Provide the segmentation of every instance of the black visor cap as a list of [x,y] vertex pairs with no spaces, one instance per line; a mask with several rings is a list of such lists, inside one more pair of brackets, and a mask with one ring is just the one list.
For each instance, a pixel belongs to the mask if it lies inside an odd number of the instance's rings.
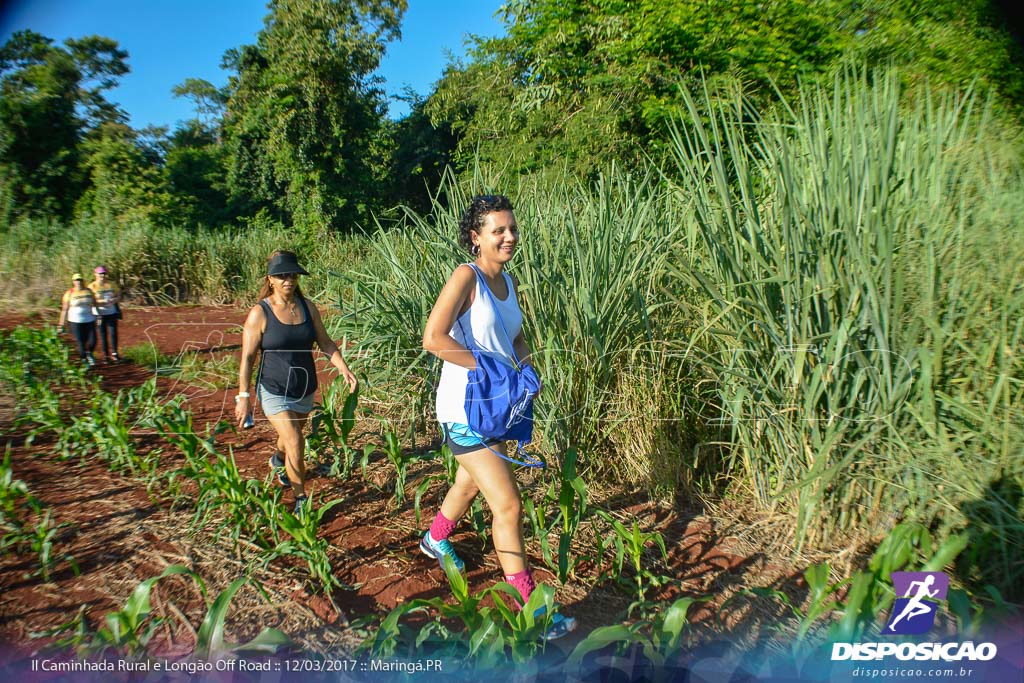
[[282,253],[271,258],[268,264],[267,274],[272,276],[296,273],[304,275],[310,274],[298,264],[296,256],[290,253]]

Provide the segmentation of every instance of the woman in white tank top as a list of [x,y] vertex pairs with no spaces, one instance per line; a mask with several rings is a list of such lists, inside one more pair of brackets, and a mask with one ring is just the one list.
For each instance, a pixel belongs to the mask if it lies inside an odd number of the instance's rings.
[[[530,352],[522,332],[523,317],[518,304],[515,281],[503,270],[514,254],[519,240],[519,230],[510,200],[502,195],[475,196],[460,223],[460,243],[468,249],[487,284],[482,283],[468,264],[458,266],[444,286],[430,314],[423,337],[423,348],[444,360],[436,400],[436,412],[447,442],[459,464],[456,478],[432,524],[420,544],[421,551],[442,563],[447,559],[461,571],[465,565],[454,550],[449,539],[459,519],[464,516],[478,492],[482,493],[492,512],[492,538],[505,581],[518,588],[524,605],[535,587],[524,549],[520,492],[510,464],[492,451],[506,454],[504,442],[486,442],[468,427],[464,406],[468,372],[477,366],[472,352],[467,349],[466,336],[471,336],[476,348],[511,362],[513,349],[524,365],[531,365]],[[575,619],[552,613],[545,639],[563,636],[575,627]],[[505,332],[498,322],[490,298],[481,290],[488,286],[502,318]]]

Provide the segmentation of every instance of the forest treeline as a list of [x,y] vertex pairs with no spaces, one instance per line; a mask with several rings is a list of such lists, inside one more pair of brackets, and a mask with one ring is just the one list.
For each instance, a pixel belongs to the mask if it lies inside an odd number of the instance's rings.
[[510,0],[500,9],[506,32],[498,38],[473,39],[467,58],[449,64],[429,94],[408,93],[410,112],[398,121],[389,119],[386,93],[375,72],[389,44],[400,39],[406,0],[273,0],[255,44],[229,49],[221,63],[231,76],[223,89],[184,73],[173,94],[194,101],[196,116],[174,128],[132,129],[126,112],[106,95],[129,70],[130,56],[112,39],[99,36],[70,37],[60,42],[27,29],[16,32],[0,51],[0,230],[24,219],[47,219],[65,225],[82,219],[111,226],[142,221],[155,227],[200,231],[272,223],[313,239],[327,232],[353,232],[399,205],[426,211],[446,169],[466,178],[481,164],[501,169],[503,177],[559,175],[592,181],[612,161],[627,169],[667,159],[671,121],[685,114],[681,96],[685,89],[738,81],[754,102],[770,103],[804,83],[825,82],[841,65],[898,66],[909,93],[922,84],[978,87],[992,93],[1002,116],[1018,120],[1024,98],[1024,58],[999,3],[982,0],[761,0]]

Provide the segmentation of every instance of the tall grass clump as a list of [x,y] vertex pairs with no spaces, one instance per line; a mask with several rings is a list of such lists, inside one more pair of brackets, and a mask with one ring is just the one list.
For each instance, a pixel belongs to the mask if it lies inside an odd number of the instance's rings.
[[[679,457],[688,407],[682,406],[674,379],[686,376],[677,320],[661,290],[667,283],[667,262],[683,251],[679,218],[682,202],[651,175],[635,178],[613,168],[592,187],[568,180],[553,184],[496,187],[477,178],[476,187],[503,192],[511,196],[521,230],[520,248],[509,269],[518,280],[526,334],[545,387],[537,404],[536,437],[550,454],[577,446],[589,470],[632,483],[680,476]],[[346,329],[387,380],[395,406],[406,408],[413,420],[429,416],[439,364],[421,349],[422,334],[429,312],[445,282],[458,265],[472,260],[457,244],[459,220],[471,195],[450,178],[428,216],[408,211],[398,225],[378,231],[369,242],[375,256],[346,275],[354,298]]]
[[99,262],[107,266],[130,298],[148,304],[254,302],[260,279],[265,275],[266,259],[275,249],[295,249],[312,275],[304,280],[304,289],[313,295],[331,291],[332,281],[329,270],[356,259],[364,237],[337,236],[309,242],[278,223],[255,218],[247,226],[198,231],[177,227],[158,227],[142,219],[112,227],[87,215],[65,225],[46,219],[22,219],[0,235],[0,272],[18,273],[18,277],[5,277],[0,285],[0,298],[30,305],[52,305],[69,286],[72,272],[90,273]]
[[195,232],[180,228],[160,228],[141,220],[113,228],[85,215],[68,225],[41,219],[24,219],[14,224],[2,238],[4,249],[0,261],[1,269],[24,274],[17,281],[18,287],[9,282],[0,293],[4,298],[30,304],[40,304],[57,298],[70,284],[70,274],[77,271],[91,275],[92,267],[100,263],[108,267],[129,296],[150,303],[167,303],[191,301],[229,302],[237,290],[257,272],[260,264],[256,254],[283,240],[283,229],[272,226],[241,232]]
[[[950,530],[957,527],[973,531],[979,571],[1002,587],[1023,585],[1024,528],[1022,524],[1024,349],[1024,237],[1014,224],[1022,208],[1020,155],[1006,153],[982,97],[972,92],[926,94],[906,104],[893,73],[838,75],[832,89],[803,87],[795,102],[763,115],[751,109],[740,93],[687,96],[690,123],[680,123],[672,135],[678,168],[676,193],[688,203],[687,217],[705,252],[698,266],[682,264],[675,273],[707,301],[700,337],[712,353],[708,360],[732,436],[731,469],[761,507],[794,515],[796,542],[815,541],[836,530],[880,533],[905,518]],[[704,121],[696,112],[712,111]]]

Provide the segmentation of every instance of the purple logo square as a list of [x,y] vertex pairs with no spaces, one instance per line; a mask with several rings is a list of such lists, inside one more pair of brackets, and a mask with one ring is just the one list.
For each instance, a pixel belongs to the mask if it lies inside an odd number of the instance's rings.
[[891,576],[896,596],[890,618],[882,633],[886,635],[916,635],[926,633],[933,626],[937,609],[937,603],[946,599],[950,579],[942,572],[893,572]]

